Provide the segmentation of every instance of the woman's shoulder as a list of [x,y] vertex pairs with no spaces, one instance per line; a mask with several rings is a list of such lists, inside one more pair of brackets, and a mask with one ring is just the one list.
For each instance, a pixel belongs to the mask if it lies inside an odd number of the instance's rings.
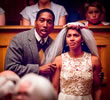
[[62,60],[61,54],[59,57],[58,55],[55,59],[56,62],[58,62]]
[[56,67],[61,67],[62,63],[62,59],[61,55],[59,56],[57,56],[54,61],[53,63],[54,63],[58,66]]
[[101,61],[99,57],[97,56],[93,56],[92,54],[91,58],[93,67],[101,67]]

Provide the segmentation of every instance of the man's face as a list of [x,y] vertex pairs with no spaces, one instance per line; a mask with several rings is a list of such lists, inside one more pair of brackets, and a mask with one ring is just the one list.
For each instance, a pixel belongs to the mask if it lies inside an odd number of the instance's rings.
[[43,38],[47,37],[52,31],[54,27],[53,16],[48,12],[44,12],[40,14],[39,18],[35,21],[35,25],[37,33]]

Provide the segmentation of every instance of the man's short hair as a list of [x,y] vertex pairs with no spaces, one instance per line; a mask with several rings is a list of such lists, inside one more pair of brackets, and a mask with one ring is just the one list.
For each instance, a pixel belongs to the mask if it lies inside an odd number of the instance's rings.
[[55,19],[55,16],[52,10],[48,9],[43,9],[39,11],[38,12],[36,16],[36,19],[37,21],[41,13],[47,12],[51,14],[53,17],[53,23]]

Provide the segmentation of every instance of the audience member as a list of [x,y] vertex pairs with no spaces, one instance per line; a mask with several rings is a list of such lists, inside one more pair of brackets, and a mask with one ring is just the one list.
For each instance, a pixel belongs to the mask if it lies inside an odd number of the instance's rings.
[[20,77],[14,72],[10,70],[7,70],[0,72],[0,78],[2,76],[7,78],[8,80],[12,81],[16,84],[20,79]]
[[[53,12],[49,9],[43,9],[39,11],[36,17],[35,26],[36,27],[32,29],[27,31],[22,32],[16,35],[12,40],[8,48],[5,60],[5,70],[11,70],[18,74],[21,77],[26,74],[32,72],[38,74],[45,75],[49,75],[53,72],[55,71],[54,65],[50,64],[43,65],[41,64],[39,54],[40,50],[44,51],[45,53],[46,48],[51,44],[52,40],[48,35],[51,33],[54,27],[54,21],[55,17]],[[40,43],[42,39],[44,40],[44,44],[40,44]]]
[[15,88],[15,95],[14,100],[57,100],[57,96],[55,91],[52,85],[49,80],[41,76],[31,73],[29,74],[28,74],[21,78],[21,79],[18,83]]
[[16,84],[20,79],[20,77],[15,73],[12,71],[8,70],[6,71],[0,72],[0,100],[12,100],[13,95],[15,86]]
[[15,83],[6,77],[4,76],[0,76],[0,100],[12,100],[13,95],[15,86]]
[[0,25],[5,25],[5,12],[0,6]]
[[39,10],[47,8],[52,10],[54,12],[55,16],[55,20],[54,24],[57,25],[64,25],[66,22],[66,17],[67,13],[64,7],[60,5],[54,3],[50,0],[39,0],[37,1],[39,2],[34,5],[25,7],[20,13],[22,15],[23,19],[22,18],[23,24],[24,25],[35,25],[36,14],[37,14]]
[[85,14],[86,20],[82,21],[84,24],[88,26],[89,25],[102,25],[100,26],[105,25],[110,25],[110,23],[106,22],[105,21],[105,9],[103,5],[99,2],[97,1],[93,1],[95,2],[89,2],[85,3],[84,7],[85,11]]
[[[93,90],[93,94],[94,100],[100,100],[101,94],[101,90],[100,88],[101,82],[99,78],[99,74],[101,71],[101,63],[99,59],[98,52],[96,44],[96,42],[91,31],[81,23],[77,22],[72,22],[74,23],[68,23],[61,31],[53,42],[50,46],[46,51],[47,54],[45,63],[52,62],[52,61],[56,56],[56,58],[53,63],[56,64],[57,69],[53,75],[52,82],[56,90],[59,95],[59,99],[57,100],[92,100],[92,92]],[[66,50],[65,53],[62,54],[62,50],[64,49]],[[59,88],[60,90],[60,94],[59,92]]]

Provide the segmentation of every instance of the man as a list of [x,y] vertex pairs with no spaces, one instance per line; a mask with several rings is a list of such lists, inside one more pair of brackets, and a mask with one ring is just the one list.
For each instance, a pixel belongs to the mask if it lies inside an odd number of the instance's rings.
[[14,100],[57,100],[57,96],[55,90],[52,85],[50,81],[47,79],[41,76],[37,75],[33,73],[29,73],[29,74],[24,75],[21,79],[17,84],[15,87],[14,94],[15,94],[14,96]]
[[[48,9],[43,9],[39,11],[36,17],[35,26],[35,28],[27,31],[22,32],[16,35],[12,40],[8,48],[5,60],[5,70],[11,70],[18,74],[21,77],[26,74],[31,72],[44,75],[49,75],[52,74],[50,73],[55,71],[55,66],[51,64],[41,65],[40,61],[39,52],[42,48],[44,52],[45,51],[47,47],[51,44],[52,40],[48,35],[51,33],[54,27],[54,23],[55,17],[52,11]],[[44,39],[44,45],[41,45],[40,43],[41,39]]]

